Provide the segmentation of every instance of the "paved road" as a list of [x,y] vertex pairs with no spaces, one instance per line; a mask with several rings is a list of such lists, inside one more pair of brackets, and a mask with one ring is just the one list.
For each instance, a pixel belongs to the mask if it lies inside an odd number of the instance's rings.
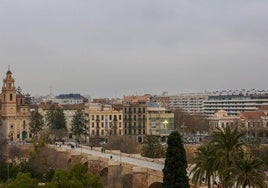
[[[115,160],[119,162],[132,164],[138,166],[156,170],[161,171],[164,167],[164,165],[162,164],[157,163],[143,160],[130,157],[125,156],[118,154],[111,154],[106,151],[106,153],[102,153],[101,151],[96,150],[92,150],[88,147],[84,147],[83,145],[82,151],[81,148],[74,148],[73,151],[74,149],[77,153],[81,153],[81,152],[85,154],[90,154],[95,156],[104,157],[102,158],[107,158],[109,159],[111,155],[112,157],[111,161],[112,160]],[[65,145],[60,146],[63,148],[70,149],[70,147]]]

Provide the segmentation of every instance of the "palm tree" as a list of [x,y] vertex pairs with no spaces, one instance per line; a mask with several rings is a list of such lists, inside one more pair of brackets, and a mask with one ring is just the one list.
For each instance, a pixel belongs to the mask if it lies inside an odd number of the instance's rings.
[[[251,187],[261,187],[259,188],[265,187],[265,182],[264,184],[265,179],[264,168],[264,163],[261,159],[254,157],[251,156],[247,153],[240,153],[242,154],[236,156],[236,159],[234,164],[232,168],[229,169],[229,173],[232,174],[230,183],[231,182],[236,182],[235,185],[237,187],[244,187],[242,188]],[[230,186],[232,186],[231,183]]]
[[213,133],[212,136],[210,143],[212,146],[212,150],[213,152],[216,156],[213,166],[214,166],[224,187],[229,187],[227,186],[229,183],[231,174],[228,173],[229,168],[231,168],[235,161],[235,157],[239,154],[243,153],[243,148],[242,148],[245,144],[242,140],[242,139],[244,135],[243,134],[239,132],[237,128],[233,129],[231,129],[228,125],[227,127],[223,129],[219,129],[219,131]]
[[238,132],[237,128],[233,129],[227,127],[212,134],[212,138],[210,142],[199,147],[196,153],[196,157],[194,161],[196,165],[192,171],[193,175],[192,179],[194,183],[201,183],[202,178],[205,177],[205,180],[209,187],[211,186],[211,180],[213,179],[214,175],[218,175],[223,186],[224,187],[264,187],[264,178],[265,178],[263,170],[264,168],[264,163],[261,159],[254,157],[248,152],[250,151],[246,144],[242,141],[243,135],[242,133]]
[[202,181],[204,181],[207,183],[208,187],[209,188],[211,187],[211,180],[213,179],[213,175],[215,171],[214,166],[215,157],[216,157],[213,152],[210,144],[204,144],[206,145],[201,145],[197,150],[195,154],[196,154],[196,156],[194,160],[194,163],[195,165],[191,172],[192,174],[193,172],[192,182],[195,184],[201,185]]

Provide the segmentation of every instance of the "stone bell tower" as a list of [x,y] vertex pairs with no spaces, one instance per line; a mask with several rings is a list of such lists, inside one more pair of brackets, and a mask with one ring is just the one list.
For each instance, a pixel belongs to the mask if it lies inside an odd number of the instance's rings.
[[17,110],[17,105],[15,81],[10,70],[8,70],[6,74],[6,76],[3,80],[3,83],[1,97],[1,116],[0,133],[0,137],[2,141],[5,140],[14,140],[16,137],[16,122],[17,116],[16,118]]
[[16,116],[17,111],[16,100],[16,92],[15,81],[10,70],[8,70],[6,74],[6,78],[4,80],[3,78],[2,96],[2,103],[1,108],[2,116],[3,118],[9,116]]

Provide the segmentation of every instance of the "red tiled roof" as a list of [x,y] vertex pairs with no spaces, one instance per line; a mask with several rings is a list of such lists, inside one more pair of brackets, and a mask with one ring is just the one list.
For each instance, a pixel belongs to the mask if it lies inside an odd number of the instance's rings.
[[261,106],[258,110],[258,111],[267,110],[268,110],[268,105],[263,105],[265,106]]
[[62,106],[64,110],[77,110],[81,109],[81,110],[85,108],[85,105],[83,104],[63,104],[65,105],[60,105]]
[[56,103],[52,104],[48,103],[50,104],[42,104],[38,105],[37,104],[38,108],[43,108],[41,109],[48,110],[52,108],[52,106],[53,106],[57,108],[60,108],[64,110],[73,110],[84,109],[85,105],[83,104],[58,104]]
[[264,112],[258,111],[254,111],[256,112],[241,112],[240,114],[240,118],[245,119],[261,119],[262,116],[265,116]]

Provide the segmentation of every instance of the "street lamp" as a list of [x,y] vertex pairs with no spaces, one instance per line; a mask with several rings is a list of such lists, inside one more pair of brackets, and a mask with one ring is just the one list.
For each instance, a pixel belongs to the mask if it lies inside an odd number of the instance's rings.
[[[167,134],[168,127],[168,123],[170,123],[166,120],[163,122],[165,134]],[[166,138],[163,139],[166,141]],[[165,136],[164,135],[164,137],[165,137]]]
[[182,123],[181,129],[182,127],[183,137],[184,137],[185,128],[188,127],[183,124],[185,123]]
[[122,164],[122,158],[121,151],[121,147],[120,149],[120,167]]

